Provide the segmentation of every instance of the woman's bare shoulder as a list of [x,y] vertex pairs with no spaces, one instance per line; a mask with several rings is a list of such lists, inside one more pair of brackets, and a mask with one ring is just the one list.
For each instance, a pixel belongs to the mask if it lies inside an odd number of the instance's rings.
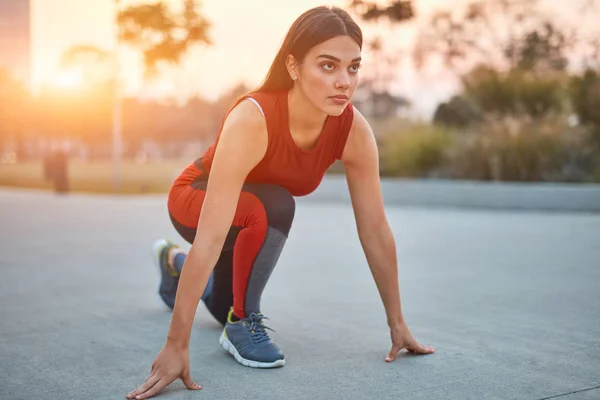
[[265,117],[259,108],[250,99],[245,98],[233,107],[226,118],[224,125],[224,130],[234,127],[236,128],[240,127],[244,127],[244,130],[250,134],[262,135],[266,133],[266,121]]
[[248,164],[251,168],[255,165],[263,158],[266,153],[268,142],[267,128],[265,118],[257,106],[250,101],[244,99],[237,104],[229,113],[226,117],[217,147],[216,153],[216,158],[225,158],[228,160],[222,165],[232,168],[231,162],[243,168],[242,164]]

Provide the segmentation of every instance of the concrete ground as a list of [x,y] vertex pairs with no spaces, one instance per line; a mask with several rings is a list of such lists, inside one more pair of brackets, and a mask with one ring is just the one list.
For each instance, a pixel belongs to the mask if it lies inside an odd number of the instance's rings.
[[[387,212],[397,240],[403,310],[414,336],[424,344],[436,346],[436,354],[427,356],[403,356],[391,365],[383,361],[390,345],[383,309],[357,238],[349,204],[298,200],[296,217],[290,238],[264,295],[262,308],[276,332],[271,336],[285,350],[287,365],[277,370],[256,370],[240,366],[218,344],[220,329],[201,304],[194,323],[190,355],[193,378],[205,387],[201,392],[189,392],[177,381],[157,398],[172,399],[551,399],[580,400],[600,399],[600,215],[390,207]],[[164,342],[171,315],[156,294],[159,275],[150,258],[150,245],[156,237],[169,237],[181,243],[167,217],[164,196],[122,198],[0,190],[0,399],[121,399],[145,379],[153,361]]]

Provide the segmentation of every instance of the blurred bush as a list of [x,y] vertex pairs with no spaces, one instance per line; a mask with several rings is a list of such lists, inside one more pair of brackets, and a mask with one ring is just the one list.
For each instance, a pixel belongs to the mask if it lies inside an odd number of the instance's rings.
[[462,93],[453,97],[447,102],[439,103],[432,119],[435,123],[458,127],[465,127],[482,121],[485,115],[507,116],[512,115],[525,115],[535,117],[542,117],[547,114],[566,112],[569,108],[568,76],[562,72],[539,75],[531,71],[516,69],[506,72],[502,72],[486,67],[479,67],[462,77],[463,89]]
[[570,75],[561,70],[547,70],[543,73],[518,67],[503,72],[483,66],[474,69],[463,77],[463,91],[438,107],[434,114],[432,124],[398,125],[388,130],[381,145],[382,174],[406,177],[437,177],[441,178],[502,181],[600,182],[600,73],[588,69],[578,75]]
[[439,104],[434,114],[433,119],[434,123],[456,127],[465,127],[473,123],[481,121],[483,116],[483,112],[479,105],[465,95],[455,95],[448,102],[444,102]]
[[465,179],[507,181],[563,181],[580,182],[593,180],[593,173],[598,153],[593,150],[587,130],[571,127],[567,124],[567,119],[560,115],[549,115],[542,118],[533,118],[528,116],[514,117],[489,117],[486,122],[473,127],[464,135],[451,152],[448,177]]
[[463,77],[464,95],[486,113],[502,115],[516,115],[523,114],[534,117],[540,117],[549,113],[564,112],[568,107],[566,77],[563,73],[550,73],[539,75],[531,71],[516,69],[505,72],[501,72],[485,67],[480,67]]
[[581,124],[588,127],[593,130],[596,143],[600,144],[600,73],[592,70],[586,70],[581,75],[572,77],[571,82],[570,89],[571,102],[574,110]]
[[449,128],[425,123],[407,123],[406,127],[398,131],[390,131],[380,139],[381,159],[381,175],[389,175],[416,178],[431,177],[436,175],[447,162],[447,152],[455,138]]
[[594,144],[590,129],[570,126],[566,117],[560,114],[550,114],[541,118],[526,116],[509,116],[501,117],[488,115],[484,120],[459,132],[443,126],[434,124],[422,124],[405,126],[394,132],[389,132],[381,143],[381,175],[418,178],[435,178],[504,181],[600,182],[600,152]]

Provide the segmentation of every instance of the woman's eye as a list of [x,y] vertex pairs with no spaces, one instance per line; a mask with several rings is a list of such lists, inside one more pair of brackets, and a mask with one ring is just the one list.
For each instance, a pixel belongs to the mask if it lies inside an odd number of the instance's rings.
[[322,66],[326,71],[330,71],[333,70],[334,67],[332,63],[324,63],[326,64],[322,64]]
[[357,73],[359,70],[361,66],[357,64],[358,65],[352,65],[350,68],[351,72],[353,73]]

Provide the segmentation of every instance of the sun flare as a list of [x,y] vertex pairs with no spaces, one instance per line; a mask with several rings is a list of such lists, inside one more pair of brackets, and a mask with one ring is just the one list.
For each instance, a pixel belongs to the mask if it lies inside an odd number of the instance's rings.
[[54,85],[59,86],[65,88],[73,88],[81,86],[83,82],[81,71],[75,70],[61,70],[50,80]]

